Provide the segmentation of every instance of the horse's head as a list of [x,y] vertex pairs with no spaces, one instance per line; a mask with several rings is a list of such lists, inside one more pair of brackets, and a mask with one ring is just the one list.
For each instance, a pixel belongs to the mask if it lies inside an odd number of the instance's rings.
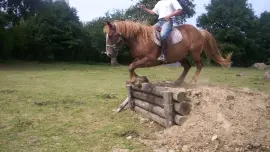
[[117,33],[115,25],[107,21],[104,28],[106,30],[104,30],[106,37],[106,53],[108,57],[114,58],[118,55],[119,47],[119,46],[123,40],[121,34],[119,33]]

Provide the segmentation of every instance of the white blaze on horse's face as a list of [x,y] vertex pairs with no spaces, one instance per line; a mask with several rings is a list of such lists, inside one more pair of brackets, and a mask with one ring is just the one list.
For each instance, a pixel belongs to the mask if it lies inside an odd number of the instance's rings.
[[112,57],[113,53],[113,48],[112,47],[111,40],[109,38],[109,33],[106,33],[106,53],[108,57]]
[[118,54],[118,47],[121,41],[123,41],[123,40],[121,36],[121,34],[119,34],[116,32],[116,28],[110,23],[108,21],[107,25],[109,26],[109,29],[106,34],[106,53],[108,57],[115,58]]
[[106,52],[107,56],[109,56],[107,48],[109,47],[107,47],[108,43],[108,32],[106,35]]
[[112,33],[106,33],[106,53],[108,57],[114,57],[114,45],[111,43],[113,43],[112,39],[114,39],[114,37],[110,37],[110,34]]

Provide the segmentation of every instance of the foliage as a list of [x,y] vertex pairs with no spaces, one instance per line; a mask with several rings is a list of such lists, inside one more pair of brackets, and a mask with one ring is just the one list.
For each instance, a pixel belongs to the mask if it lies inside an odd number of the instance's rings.
[[[158,0],[141,0],[134,5],[125,10],[114,10],[105,14],[88,22],[84,23],[80,21],[75,8],[70,7],[67,0],[0,0],[0,60],[14,59],[23,60],[52,61],[70,61],[93,62],[104,62],[109,63],[109,58],[104,54],[105,50],[105,36],[103,32],[104,23],[109,20],[127,20],[140,21],[146,24],[153,25],[157,20],[157,16],[150,15],[140,9],[140,4],[144,4],[147,8],[152,9]],[[233,61],[235,66],[249,66],[255,62],[269,62],[270,56],[270,33],[269,29],[270,21],[270,16],[269,12],[264,12],[259,16],[255,16],[251,5],[247,4],[247,0],[237,0],[239,1],[229,0],[225,1],[219,0],[211,0],[211,3],[205,8],[208,12],[198,17],[198,27],[206,29],[213,33],[223,53],[233,52]],[[192,0],[178,0],[183,7],[184,13],[177,18],[180,23],[185,23],[186,19],[192,17],[195,13],[195,6]],[[130,54],[128,47],[124,45],[120,50],[118,60],[121,64],[130,62],[133,60]],[[203,55],[204,63],[209,64],[205,59],[205,55]]]
[[[146,13],[142,10],[140,9],[140,5],[143,4],[148,8],[151,9],[153,9],[155,5],[159,0],[141,0],[134,5],[127,9],[126,14],[127,18],[132,20],[136,20],[148,23],[152,25],[153,23],[157,21],[157,17],[155,16],[150,15]],[[183,8],[184,13],[179,16],[176,16],[177,21],[179,21],[179,23],[183,23],[186,22],[186,19],[192,17],[194,14],[195,16],[195,5],[193,4],[193,0],[178,0],[178,1],[181,5]]]
[[[221,49],[227,52],[233,51],[233,60],[234,64],[239,66],[242,65],[244,66],[253,64],[255,62],[266,61],[267,54],[263,51],[265,47],[259,44],[261,36],[260,32],[264,26],[266,26],[265,22],[263,22],[255,16],[250,4],[247,3],[247,0],[237,0],[239,1],[229,0],[225,1],[221,0],[211,0],[211,3],[206,7],[207,13],[203,14],[197,18],[198,23],[197,26],[205,29],[211,32],[220,44]],[[269,34],[268,28],[266,32],[265,35]],[[260,23],[258,25],[258,19]]]
[[[17,24],[20,20],[22,18],[26,19],[32,15],[38,12],[38,11],[42,6],[42,0],[4,0],[0,0],[0,5],[1,9],[5,11],[9,16],[11,21],[15,24]],[[43,0],[45,2],[52,2],[52,0]]]
[[262,58],[260,58],[264,60],[265,61],[269,61],[266,63],[270,64],[270,28],[269,30],[270,24],[270,12],[263,12],[260,17],[258,21],[258,32],[256,36],[257,41],[256,42],[261,48]]
[[[15,57],[16,59],[29,60],[38,60],[42,61],[49,60],[67,61],[80,60],[86,60],[89,56],[87,52],[91,45],[89,45],[90,38],[87,32],[83,28],[82,23],[80,22],[75,9],[70,7],[66,1],[62,0],[59,0],[54,2],[48,1],[43,1],[42,8],[39,9],[39,13],[37,13],[26,20],[21,20],[19,25],[12,28],[6,30],[5,32],[10,32],[13,37],[14,41],[12,49],[12,57]],[[10,49],[8,50],[4,47],[4,49],[2,50],[10,51]],[[9,46],[6,42],[5,46]]]

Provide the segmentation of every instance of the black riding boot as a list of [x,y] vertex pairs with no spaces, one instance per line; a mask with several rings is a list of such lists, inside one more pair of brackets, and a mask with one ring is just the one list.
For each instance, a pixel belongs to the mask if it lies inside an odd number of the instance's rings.
[[166,62],[166,54],[167,44],[166,39],[162,41],[161,44],[161,54],[159,58],[157,59],[162,61],[165,62]]

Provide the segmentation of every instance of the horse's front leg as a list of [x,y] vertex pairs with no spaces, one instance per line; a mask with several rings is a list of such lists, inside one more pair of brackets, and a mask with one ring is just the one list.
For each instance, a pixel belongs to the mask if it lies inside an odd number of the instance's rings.
[[130,71],[129,69],[129,83],[133,84],[134,83],[135,83],[137,75],[135,72],[136,71]]
[[139,59],[130,64],[128,70],[129,68],[130,78],[130,83],[134,83],[136,81],[136,77],[138,77],[138,76],[135,72],[134,73],[135,69],[140,68],[153,66],[157,66],[161,64],[160,62],[154,59],[148,58],[149,57],[145,57],[141,59]]
[[[129,81],[126,83],[130,83],[133,84],[136,80],[136,79],[138,76],[135,72],[134,70],[129,70]],[[134,62],[138,61],[137,57],[129,66],[130,67]]]

